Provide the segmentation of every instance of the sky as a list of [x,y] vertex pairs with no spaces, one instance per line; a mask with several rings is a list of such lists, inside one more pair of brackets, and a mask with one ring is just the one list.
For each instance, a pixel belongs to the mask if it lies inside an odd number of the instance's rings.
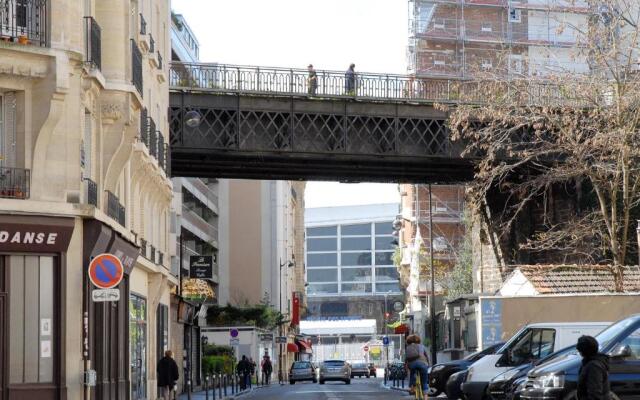
[[371,72],[406,73],[406,51],[408,39],[408,0],[172,0],[172,10],[183,15],[199,40],[201,61],[243,65],[305,68],[311,62],[317,69],[346,70],[350,63],[356,63],[356,71]]
[[[304,68],[311,62],[316,69],[345,70],[351,62],[355,63],[357,72],[406,73],[406,51],[408,39],[408,0],[172,0],[173,11],[184,16],[197,37],[200,45],[200,58],[202,62],[213,62],[230,64]],[[335,182],[309,182],[305,197],[306,207],[319,207],[399,202],[398,185],[380,184],[342,184]]]

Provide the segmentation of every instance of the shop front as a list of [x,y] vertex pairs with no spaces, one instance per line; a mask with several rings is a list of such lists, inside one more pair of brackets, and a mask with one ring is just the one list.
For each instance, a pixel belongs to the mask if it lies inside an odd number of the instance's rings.
[[74,218],[68,218],[0,215],[0,400],[61,399],[66,398],[64,369],[65,363],[64,334],[65,330],[63,302],[65,291],[63,283],[67,272],[67,251],[74,228]]
[[[135,367],[139,364],[146,367],[146,362],[142,362],[137,358],[130,357],[130,275],[132,271],[139,253],[139,248],[104,223],[96,220],[84,220],[83,249],[84,311],[86,317],[84,329],[85,336],[83,352],[86,370],[95,370],[97,378],[96,384],[92,390],[91,399],[101,400],[122,399],[129,399],[129,390],[137,387],[133,381],[139,379],[140,375],[134,375]],[[124,278],[116,288],[120,293],[120,300],[112,302],[94,302],[91,298],[91,291],[95,288],[88,278],[87,269],[91,259],[103,253],[113,254],[121,260],[124,267]],[[138,342],[138,331],[134,331],[131,335]],[[131,308],[139,315],[141,311],[135,306]]]

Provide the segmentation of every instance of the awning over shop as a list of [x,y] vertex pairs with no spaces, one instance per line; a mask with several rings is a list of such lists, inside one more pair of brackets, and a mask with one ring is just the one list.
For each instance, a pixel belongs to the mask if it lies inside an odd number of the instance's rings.
[[299,351],[299,347],[294,343],[287,343],[287,351],[289,352],[296,353]]
[[312,348],[311,341],[301,340],[297,341],[296,342],[297,346],[298,344],[299,352],[304,353],[312,353]]

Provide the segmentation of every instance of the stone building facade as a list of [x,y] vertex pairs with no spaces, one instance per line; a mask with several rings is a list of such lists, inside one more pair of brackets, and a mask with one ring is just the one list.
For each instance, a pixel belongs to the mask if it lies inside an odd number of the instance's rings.
[[[166,59],[170,53],[169,30],[169,1],[130,0],[98,1],[46,1],[32,2],[8,2],[0,12],[0,17],[11,22],[0,29],[0,230],[12,238],[0,241],[0,395],[5,399],[83,399],[89,392],[94,399],[156,398],[155,366],[161,353],[169,347],[171,331],[168,323],[169,292],[178,282],[170,271],[171,242],[168,234],[172,189],[168,174],[167,117],[168,92]],[[118,286],[119,302],[96,302],[92,300],[93,285],[86,276],[89,262],[102,252],[118,256],[124,267],[124,279]],[[83,386],[83,373],[94,370],[98,374],[95,386]]]

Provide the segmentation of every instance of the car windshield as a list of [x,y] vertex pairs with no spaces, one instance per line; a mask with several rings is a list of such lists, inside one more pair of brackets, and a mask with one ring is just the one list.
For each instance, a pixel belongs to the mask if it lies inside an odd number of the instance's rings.
[[636,319],[631,318],[615,323],[604,330],[595,337],[600,345],[600,350],[608,347],[612,340],[618,336],[622,332],[630,326],[636,322]]
[[355,368],[366,368],[366,365],[363,363],[356,363],[352,366]]
[[293,364],[293,369],[306,369],[311,368],[311,364],[308,362],[297,362]]
[[344,366],[345,362],[343,361],[336,360],[333,360],[329,361],[325,361],[324,364],[325,366],[330,367],[340,367]]

